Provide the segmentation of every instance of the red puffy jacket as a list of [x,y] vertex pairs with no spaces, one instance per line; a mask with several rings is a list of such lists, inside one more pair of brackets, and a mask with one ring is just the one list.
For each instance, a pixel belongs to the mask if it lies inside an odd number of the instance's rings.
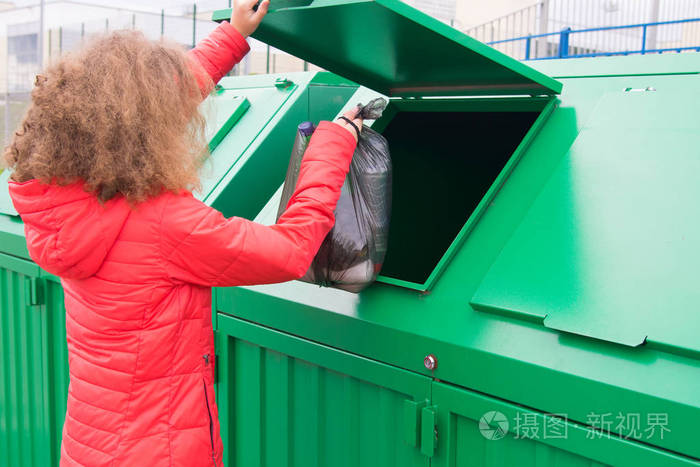
[[[239,218],[227,219],[188,194],[162,194],[131,209],[123,198],[116,198],[102,205],[79,184],[63,187],[43,184],[35,180],[24,183],[9,182],[12,199],[25,224],[26,239],[31,257],[44,269],[61,277],[65,299],[70,381],[61,452],[61,466],[221,466],[223,452],[213,387],[213,335],[211,323],[211,287],[288,281],[302,276],[334,221],[333,212],[355,148],[355,140],[348,131],[333,123],[322,122],[313,136],[302,163],[298,185],[286,211],[276,226],[264,226]],[[244,40],[226,23],[192,53],[216,82],[248,50]]]

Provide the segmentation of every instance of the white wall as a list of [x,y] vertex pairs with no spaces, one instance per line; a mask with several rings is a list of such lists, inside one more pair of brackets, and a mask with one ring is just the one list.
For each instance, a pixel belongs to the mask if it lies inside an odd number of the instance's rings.
[[494,19],[511,13],[515,11],[529,6],[539,2],[535,0],[457,0],[456,18],[460,29],[465,29],[485,23]]

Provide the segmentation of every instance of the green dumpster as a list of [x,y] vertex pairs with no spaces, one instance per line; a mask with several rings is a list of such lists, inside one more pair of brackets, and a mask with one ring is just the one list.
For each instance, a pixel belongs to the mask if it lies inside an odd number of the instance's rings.
[[[8,172],[0,173],[0,350],[2,357],[0,368],[0,466],[45,466],[58,465],[61,435],[67,397],[68,373],[63,292],[58,278],[43,271],[31,261],[27,251],[22,222],[13,207],[7,191]],[[327,72],[309,72],[242,78],[224,78],[204,104],[211,157],[202,169],[202,191],[196,195],[206,203],[220,210],[227,216],[255,217],[278,186],[285,173],[292,144],[289,134],[293,134],[299,121],[332,118],[358,88],[356,84]]]
[[[357,295],[300,282],[216,290],[219,404],[227,465],[390,466],[699,465],[700,451],[695,428],[700,416],[700,317],[695,308],[700,301],[700,224],[698,220],[700,117],[694,108],[700,86],[698,54],[550,61],[525,66],[394,0],[356,1],[316,0],[270,12],[255,37],[362,85],[346,108],[379,92],[392,100],[386,114],[372,125],[388,138],[394,165],[394,198],[388,255],[378,283]],[[256,217],[261,223],[274,223],[279,190]]]
[[[700,55],[688,54],[546,61],[525,66],[394,0],[279,0],[255,36],[330,71],[326,72],[225,78],[205,104],[212,157],[204,169],[201,199],[225,213],[273,223],[297,123],[332,118],[344,109],[380,94],[392,99],[384,117],[371,124],[389,139],[394,163],[394,208],[387,261],[378,282],[358,295],[298,282],[265,286],[215,289],[213,314],[217,344],[217,392],[226,465],[233,466],[661,466],[699,465],[700,450],[695,429],[700,417],[700,315],[696,313],[700,227],[696,206],[700,118],[693,107],[700,88]],[[58,279],[40,270],[28,257],[21,222],[10,205],[2,173],[0,191],[0,465],[56,466],[68,384],[62,292]]]

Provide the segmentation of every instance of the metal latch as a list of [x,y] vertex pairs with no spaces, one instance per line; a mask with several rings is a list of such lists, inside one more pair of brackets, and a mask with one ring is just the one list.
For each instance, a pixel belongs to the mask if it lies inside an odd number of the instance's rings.
[[434,455],[438,440],[437,423],[437,408],[436,404],[431,406],[425,407],[421,410],[421,453],[428,457],[432,457]]
[[657,90],[652,86],[648,86],[645,88],[636,88],[628,87],[624,89],[624,92],[652,92]]
[[37,277],[25,277],[25,303],[29,306],[36,306],[44,304],[44,299],[43,280]]
[[404,415],[404,440],[410,447],[419,447],[422,454],[428,457],[433,457],[437,444],[437,405],[428,406],[426,401],[419,401],[405,400],[403,409]]
[[275,87],[279,89],[286,89],[293,85],[294,84],[291,80],[284,78],[277,78],[275,82]]
[[419,437],[420,433],[419,429],[421,416],[421,410],[428,404],[424,401],[418,402],[410,400],[404,400],[404,440],[406,444],[412,447],[418,447],[420,443]]

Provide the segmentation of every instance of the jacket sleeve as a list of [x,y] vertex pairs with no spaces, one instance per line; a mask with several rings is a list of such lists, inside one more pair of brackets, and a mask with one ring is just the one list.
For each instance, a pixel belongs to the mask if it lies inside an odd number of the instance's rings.
[[286,210],[274,226],[265,226],[237,217],[226,219],[220,212],[208,207],[190,195],[171,196],[164,209],[161,224],[161,249],[169,279],[207,286],[232,286],[284,282],[302,277],[309,267],[322,242],[334,224],[334,210],[356,146],[355,140],[347,130],[331,122],[322,122],[314,133],[303,159],[297,184]]
[[207,95],[218,81],[230,71],[248,52],[250,48],[244,37],[232,26],[228,22],[224,21],[194,48],[187,53],[193,64],[192,68],[203,96]]

